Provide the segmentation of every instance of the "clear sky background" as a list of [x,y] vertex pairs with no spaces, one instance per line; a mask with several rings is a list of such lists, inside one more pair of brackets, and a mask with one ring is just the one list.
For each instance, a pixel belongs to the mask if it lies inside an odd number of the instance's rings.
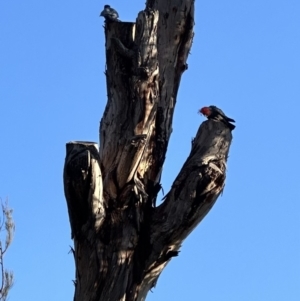
[[[300,0],[215,0],[211,1],[196,1],[195,26],[195,37],[188,63],[189,67],[183,76],[178,96],[171,140],[168,150],[162,183],[167,192],[189,153],[192,139],[204,118],[196,113],[200,107],[213,104],[223,109],[228,116],[234,118],[237,126],[233,133],[225,191],[206,218],[184,242],[179,257],[173,259],[159,278],[156,288],[148,296],[148,301],[182,300],[229,301],[300,301],[300,128],[299,121],[300,99]],[[0,106],[1,118],[0,195],[3,201],[7,197],[14,212],[16,231],[14,241],[7,255],[5,265],[15,273],[15,284],[10,294],[10,301],[30,300],[53,301],[73,300],[74,261],[68,249],[72,244],[66,204],[63,191],[62,176],[65,154],[65,143],[72,140],[98,141],[99,123],[106,103],[105,60],[103,19],[98,16],[105,3],[101,1],[57,1],[18,0],[0,2]],[[109,4],[118,10],[122,21],[134,21],[138,12],[145,7],[144,0],[124,1],[112,0]]]

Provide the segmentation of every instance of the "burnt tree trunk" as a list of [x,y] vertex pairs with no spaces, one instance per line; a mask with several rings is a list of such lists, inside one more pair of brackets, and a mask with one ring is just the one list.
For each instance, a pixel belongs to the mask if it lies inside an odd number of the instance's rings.
[[157,1],[148,0],[145,11],[139,12],[136,23],[122,22],[106,23],[105,28],[107,69],[106,73],[108,98],[106,108],[100,126],[100,148],[93,142],[68,142],[64,174],[64,184],[74,245],[74,253],[76,268],[75,293],[74,301],[118,301],[145,300],[148,292],[155,285],[159,275],[171,258],[177,255],[182,242],[210,210],[224,187],[227,157],[232,137],[230,130],[223,123],[211,120],[202,123],[192,144],[191,152],[161,205],[154,206],[160,187],[161,173],[172,129],[172,121],[181,74],[187,69],[186,61],[192,43],[194,20],[194,1],[181,0]]

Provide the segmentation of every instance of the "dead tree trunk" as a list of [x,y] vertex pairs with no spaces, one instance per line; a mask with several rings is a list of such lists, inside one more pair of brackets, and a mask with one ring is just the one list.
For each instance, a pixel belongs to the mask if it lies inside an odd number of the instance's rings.
[[160,273],[172,257],[177,256],[181,243],[204,217],[213,205],[224,187],[227,157],[232,137],[230,131],[223,123],[211,120],[205,122],[201,125],[193,142],[191,152],[161,205],[156,208],[155,203],[160,187],[161,173],[172,128],[172,121],[181,74],[187,69],[186,61],[192,43],[194,19],[194,1],[189,0],[152,1],[148,0],[145,11],[140,12],[135,23],[115,22],[105,24],[107,71],[106,72],[108,97],[107,104],[100,126],[100,147],[99,152],[95,143],[87,142],[71,142],[67,144],[67,152],[64,173],[64,184],[74,244],[74,253],[76,268],[75,301],[118,301],[144,300],[150,288],[154,286]]

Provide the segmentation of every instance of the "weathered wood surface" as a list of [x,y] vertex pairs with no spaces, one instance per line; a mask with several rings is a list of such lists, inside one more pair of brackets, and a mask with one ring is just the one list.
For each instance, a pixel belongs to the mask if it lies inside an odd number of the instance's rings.
[[186,59],[192,42],[193,30],[194,1],[148,1],[146,10],[139,13],[136,23],[123,22],[107,23],[105,27],[107,68],[106,73],[108,97],[107,104],[100,126],[100,148],[98,154],[94,143],[70,142],[67,146],[64,179],[65,190],[74,242],[74,251],[76,267],[75,301],[91,301],[144,300],[150,288],[155,286],[158,277],[169,260],[178,254],[181,243],[209,211],[222,191],[226,175],[226,162],[232,137],[230,130],[223,123],[210,120],[202,123],[193,142],[191,152],[161,205],[155,208],[155,203],[160,187],[161,173],[172,129],[172,121],[180,79],[183,71],[187,69]]
[[68,207],[70,223],[72,231],[72,238],[82,236],[82,230],[91,228],[97,232],[105,216],[105,212],[102,193],[103,193],[102,178],[100,168],[100,160],[97,143],[93,142],[79,141],[73,141],[66,144],[66,158],[63,177],[64,179],[64,189]]

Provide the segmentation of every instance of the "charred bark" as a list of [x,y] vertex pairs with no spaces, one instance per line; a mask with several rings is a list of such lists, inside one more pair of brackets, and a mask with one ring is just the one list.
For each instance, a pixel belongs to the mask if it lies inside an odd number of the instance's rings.
[[138,14],[136,23],[110,22],[105,25],[107,68],[106,72],[108,99],[106,107],[100,126],[100,148],[98,153],[95,143],[77,142],[68,143],[64,174],[64,184],[73,238],[76,269],[75,294],[74,301],[118,301],[145,300],[147,293],[156,283],[158,277],[171,258],[177,255],[182,242],[211,209],[223,189],[226,175],[226,162],[232,137],[231,132],[223,123],[211,120],[205,122],[201,125],[193,142],[191,152],[161,205],[155,208],[156,197],[161,187],[160,183],[161,173],[172,129],[172,121],[181,74],[188,68],[186,62],[193,38],[194,12],[194,1],[148,1],[146,9]]

